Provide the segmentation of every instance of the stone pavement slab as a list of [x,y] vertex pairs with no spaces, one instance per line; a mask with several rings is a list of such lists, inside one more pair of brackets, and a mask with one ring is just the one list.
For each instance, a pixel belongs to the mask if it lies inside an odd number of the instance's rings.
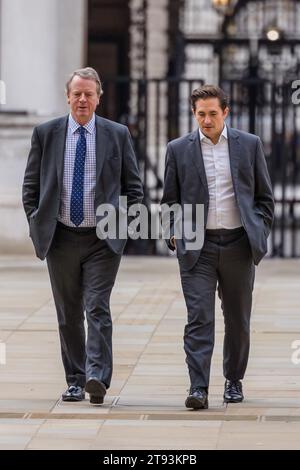
[[244,382],[245,398],[244,403],[224,405],[222,398],[224,382],[222,367],[223,320],[219,300],[216,295],[216,343],[213,357],[208,410],[198,411],[186,410],[184,403],[189,385],[182,340],[187,315],[181,291],[177,262],[175,258],[124,257],[112,296],[114,363],[113,381],[102,406],[92,406],[88,399],[79,403],[62,403],[60,397],[66,386],[61,361],[56,316],[45,263],[28,257],[4,257],[0,258],[0,342],[6,345],[6,364],[0,364],[0,449],[300,449],[300,365],[292,362],[292,343],[300,338],[300,260],[266,260],[257,268],[251,329],[251,348],[249,364]]

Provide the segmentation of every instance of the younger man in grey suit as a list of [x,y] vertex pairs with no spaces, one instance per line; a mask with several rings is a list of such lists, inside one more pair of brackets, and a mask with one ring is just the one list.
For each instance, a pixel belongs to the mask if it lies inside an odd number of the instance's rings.
[[[126,239],[99,239],[96,234],[96,210],[100,204],[109,203],[118,210],[119,196],[127,196],[128,207],[142,200],[143,192],[137,164],[128,130],[125,126],[96,116],[95,111],[102,94],[102,86],[97,72],[92,67],[74,71],[67,83],[67,96],[71,114],[42,124],[34,129],[23,185],[23,202],[30,229],[30,233],[37,255],[41,260],[46,258],[57,312],[62,356],[68,388],[62,396],[63,401],[80,401],[84,399],[86,390],[90,395],[91,403],[101,404],[110,385],[112,373],[112,325],[109,302]],[[87,341],[85,345],[84,309],[86,313],[88,328]]]
[[[274,204],[270,180],[260,139],[256,136],[227,127],[224,121],[229,111],[227,97],[221,89],[214,86],[206,85],[195,90],[191,96],[192,111],[200,127],[196,131],[170,142],[167,148],[164,190],[162,203],[170,206],[174,204],[204,205],[204,242],[201,249],[188,249],[184,235],[180,240],[173,236],[167,242],[170,249],[177,250],[182,286],[188,312],[188,320],[185,328],[184,343],[191,384],[189,395],[186,400],[186,407],[196,409],[207,408],[210,368],[214,342],[214,321],[215,293],[217,285],[222,304],[225,326],[223,358],[223,369],[225,380],[224,401],[235,403],[243,400],[242,383],[248,360],[251,304],[254,279],[254,264],[258,264],[267,251],[267,240],[273,220]],[[170,234],[174,233],[174,223],[171,219]]]

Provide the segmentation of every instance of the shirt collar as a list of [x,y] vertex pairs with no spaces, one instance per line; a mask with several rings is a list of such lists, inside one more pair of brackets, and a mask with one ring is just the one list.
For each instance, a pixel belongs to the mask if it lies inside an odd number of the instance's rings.
[[[73,134],[82,126],[74,119],[71,113],[69,115],[69,128]],[[93,134],[95,129],[95,113],[94,113],[90,121],[89,121],[84,125],[81,127],[84,127],[88,133]]]
[[[227,127],[225,123],[221,134],[219,138],[218,143],[221,141],[222,137],[226,139],[227,141],[228,137]],[[207,143],[212,144],[212,142],[208,137],[203,134],[200,128],[199,129],[200,141],[203,141]]]

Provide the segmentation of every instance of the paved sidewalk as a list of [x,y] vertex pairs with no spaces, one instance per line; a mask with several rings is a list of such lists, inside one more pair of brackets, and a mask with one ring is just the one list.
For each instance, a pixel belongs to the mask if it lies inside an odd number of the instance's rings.
[[210,409],[203,411],[188,411],[184,406],[188,383],[182,339],[186,313],[181,291],[176,260],[172,258],[127,257],[123,259],[112,298],[112,311],[114,323],[114,372],[112,385],[103,406],[91,406],[88,400],[76,404],[60,402],[59,397],[65,388],[64,375],[61,363],[56,320],[45,264],[31,258],[0,257],[0,348],[6,343],[6,365],[0,365],[0,449],[300,449],[300,366],[292,363],[292,342],[300,339],[300,261],[265,260],[257,270],[252,322],[251,356],[244,384],[246,399],[242,404],[224,406],[222,399],[224,380],[222,374],[222,348],[223,322],[217,298],[216,343],[213,361],[210,392]]

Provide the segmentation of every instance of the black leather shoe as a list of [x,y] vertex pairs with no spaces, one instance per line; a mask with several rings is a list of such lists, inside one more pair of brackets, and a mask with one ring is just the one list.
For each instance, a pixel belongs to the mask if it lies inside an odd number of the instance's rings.
[[224,395],[224,402],[227,403],[235,403],[242,402],[244,398],[242,388],[242,384],[240,380],[234,381],[226,380],[225,382]]
[[95,404],[102,404],[104,400],[104,397],[106,393],[106,387],[104,383],[99,380],[95,377],[92,377],[87,380],[86,385],[86,392],[90,394],[90,403]]
[[190,389],[190,393],[186,400],[185,405],[187,408],[200,409],[207,409],[208,407],[208,395],[205,389],[201,387],[195,387]]
[[81,401],[85,399],[85,393],[84,388],[83,388],[79,386],[69,386],[67,390],[62,395],[62,401],[70,402],[74,402]]

